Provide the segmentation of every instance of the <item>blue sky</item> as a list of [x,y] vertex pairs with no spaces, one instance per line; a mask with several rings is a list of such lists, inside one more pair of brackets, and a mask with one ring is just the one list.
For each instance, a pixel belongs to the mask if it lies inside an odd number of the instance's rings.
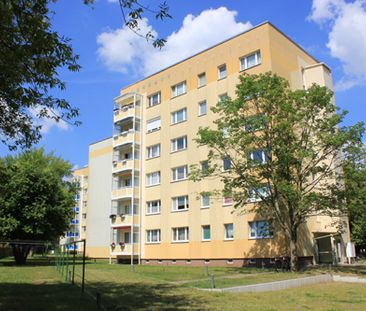
[[[220,41],[250,27],[267,20],[271,22],[318,59],[331,66],[336,87],[336,102],[339,107],[350,111],[345,124],[350,124],[360,121],[366,121],[366,106],[363,102],[366,94],[366,11],[364,0],[349,1],[341,0],[300,0],[215,1],[167,0],[173,19],[162,23],[150,18],[142,25],[143,30],[148,28],[169,39],[165,51],[161,52],[153,49],[141,39],[123,29],[121,14],[117,3],[113,0],[96,0],[93,7],[83,5],[82,0],[58,1],[53,7],[55,14],[53,21],[54,28],[61,34],[71,38],[75,53],[80,55],[81,71],[75,74],[60,69],[60,75],[67,85],[66,90],[59,95],[69,100],[72,105],[81,108],[80,120],[84,123],[79,127],[72,127],[62,124],[45,123],[43,137],[39,145],[61,156],[80,168],[87,164],[88,144],[112,135],[113,98],[118,95],[121,88],[170,63]],[[158,1],[144,0],[144,3],[158,3]],[[0,150],[2,156],[8,151]]]

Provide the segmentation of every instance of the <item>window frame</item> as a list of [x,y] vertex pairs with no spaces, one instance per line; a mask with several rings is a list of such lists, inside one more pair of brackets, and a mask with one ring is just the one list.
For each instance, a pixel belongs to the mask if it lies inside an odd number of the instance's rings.
[[[161,129],[161,118],[160,116],[158,117],[152,118],[148,120],[146,120],[146,129],[147,133],[151,133],[157,131]],[[149,130],[148,128],[148,124],[154,121],[156,121],[159,120],[160,122],[160,123],[159,127],[154,128]]]
[[[257,198],[257,192],[259,192],[259,191],[254,189],[254,187],[249,187],[248,190],[248,197],[247,201],[250,203],[261,202],[262,200],[263,199],[258,196]],[[268,195],[265,196],[268,197],[270,196],[270,186],[267,184],[263,184],[262,186],[258,187],[255,188],[258,189],[262,189],[266,188],[266,191]],[[251,193],[254,193],[254,196],[251,196]]]
[[[198,116],[202,116],[207,115],[207,100],[203,100],[199,102],[198,105],[199,109],[198,110]],[[203,105],[204,104],[205,109],[204,113],[202,113],[201,108]]]
[[[258,50],[253,52],[252,52],[243,56],[239,58],[240,70],[240,72],[254,67],[260,65],[262,62],[262,58],[260,50]],[[248,66],[248,58],[254,55],[255,57],[255,64],[251,66]],[[244,65],[243,63],[244,60]]]
[[[178,83],[172,86],[171,87],[171,98],[173,98],[183,95],[187,93],[187,84],[186,80],[183,81]],[[177,88],[181,85],[183,86],[183,90],[181,94],[180,92],[178,95]]]
[[[187,135],[183,135],[185,136],[176,137],[178,138],[171,139],[171,153],[177,152],[179,151],[186,150],[188,147],[188,139]],[[178,147],[178,145],[177,143],[179,139],[184,139],[184,147],[180,149],[176,148]]]
[[[186,180],[188,179],[188,165],[183,165],[181,166],[175,167],[171,169],[172,173],[172,182],[176,182]],[[179,174],[178,170],[183,168],[183,172],[184,176],[183,178],[178,178]]]
[[[182,196],[178,196],[172,197],[172,202],[171,211],[173,212],[177,212],[188,211],[189,209],[189,196],[187,195],[180,195]],[[179,198],[184,198],[184,205],[183,203],[184,208],[179,208]]]
[[[211,241],[211,226],[209,225],[202,225],[201,228],[202,235],[201,240],[204,242]],[[209,232],[208,230],[209,234],[209,238],[205,238],[205,229],[207,229],[208,228]]]
[[[226,241],[230,241],[234,240],[234,223],[227,223],[225,224],[224,225],[224,240]],[[232,235],[232,237],[228,237],[228,226],[231,225]]]
[[[185,226],[183,227],[173,227],[172,230],[172,243],[184,243],[189,242],[189,226]],[[182,229],[184,230],[184,240],[179,239],[180,234],[179,235],[179,230],[183,230]],[[178,239],[176,239],[177,237]]]
[[[224,64],[220,65],[217,67],[218,73],[218,80],[222,80],[226,78],[227,78],[227,67],[225,62]],[[222,73],[221,69],[224,68],[224,73],[225,73],[223,77],[221,74]]]
[[[206,78],[206,72],[202,72],[204,73],[201,73],[197,75],[198,81],[197,86],[198,84],[198,88],[200,88],[206,86],[207,83]],[[202,83],[201,85],[201,77],[203,77],[204,81],[203,85]]]
[[[161,102],[161,91],[160,91],[153,93],[148,96],[148,108],[153,107],[160,104]],[[153,101],[152,101],[155,96],[159,97],[158,98],[158,102],[157,103],[153,103]]]
[[[156,215],[161,213],[161,201],[159,198],[158,200],[154,200],[146,201],[146,215]],[[153,212],[151,211],[153,207],[153,203],[155,203],[155,202],[159,203],[156,205],[157,209],[157,211]]]
[[[161,175],[160,171],[155,171],[153,172],[147,173],[146,176],[146,186],[149,187],[160,185],[161,181]],[[158,174],[159,178],[158,179],[158,183],[150,184],[150,176],[154,175],[152,174]]]
[[[210,204],[211,204],[210,200],[210,196],[209,193],[202,193],[201,196],[201,209],[206,209],[210,208]],[[207,198],[208,202],[208,205],[204,205],[204,198]]]
[[[146,241],[145,239],[145,244],[157,244],[161,243],[161,229],[147,229],[146,232],[146,237],[145,235]],[[152,240],[154,231],[156,231],[157,235],[157,240],[155,241]]]
[[[161,153],[161,144],[159,143],[157,144],[148,146],[146,149],[147,149],[147,155],[146,159],[152,159],[160,157]],[[152,155],[151,149],[152,151],[154,147],[158,147],[158,155],[152,156],[151,153]]]
[[[171,112],[171,125],[173,125],[181,123],[187,121],[187,117],[188,113],[187,114],[187,109],[185,106],[184,108],[177,110],[173,112]],[[183,118],[182,120],[178,120],[177,117],[176,117],[179,112],[183,112]]]
[[[272,225],[269,221],[263,220],[254,220],[248,222],[248,227],[249,231],[248,238],[251,239],[268,239],[273,238],[274,234]],[[266,225],[268,229],[268,235],[259,235],[258,232],[258,225],[261,223],[265,223],[268,225]],[[255,232],[255,236],[252,236],[252,232]]]
[[[223,158],[223,163],[222,170],[225,172],[230,171],[232,168],[232,162],[230,157],[228,156],[227,156]],[[227,168],[226,166],[228,163],[229,167]]]

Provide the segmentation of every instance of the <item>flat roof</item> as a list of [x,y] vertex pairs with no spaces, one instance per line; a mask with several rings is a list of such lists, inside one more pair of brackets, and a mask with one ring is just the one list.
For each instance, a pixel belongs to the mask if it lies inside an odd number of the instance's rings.
[[99,140],[91,143],[90,142],[89,146],[102,142],[112,138],[112,136],[102,139]]
[[[319,63],[319,61],[312,55],[303,48],[287,35],[269,21],[265,21],[251,28],[231,37],[205,49],[179,61],[156,72],[145,77],[137,81],[122,88],[121,90],[123,90],[136,84],[140,82],[148,79],[158,74],[171,68],[192,58],[205,52],[225,43],[233,39],[251,31],[252,31],[257,28],[261,27],[265,25],[269,25],[272,27],[285,37],[305,53]],[[330,70],[330,69],[325,63],[324,65]]]

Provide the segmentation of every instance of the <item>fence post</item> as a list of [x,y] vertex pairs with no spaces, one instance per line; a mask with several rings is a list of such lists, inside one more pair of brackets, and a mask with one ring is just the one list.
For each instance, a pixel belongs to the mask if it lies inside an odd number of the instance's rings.
[[73,262],[72,277],[72,283],[74,286],[74,282],[75,268],[75,264],[76,250],[75,252],[76,247],[76,243],[74,241],[74,249],[73,258]]
[[96,294],[96,296],[97,310],[101,310],[101,304],[102,306],[101,301],[101,295],[98,291]]
[[210,278],[211,284],[211,289],[215,288],[215,283],[214,274],[211,274],[211,280]]
[[86,240],[84,239],[82,240],[83,244],[83,258],[82,275],[82,284],[81,289],[82,293],[84,293],[85,287],[85,264],[86,248]]
[[67,248],[66,246],[66,271],[65,275],[66,281],[68,281],[69,273],[69,256],[70,246],[69,244]]
[[205,267],[205,276],[208,277],[209,275],[208,269],[208,265],[203,266]]

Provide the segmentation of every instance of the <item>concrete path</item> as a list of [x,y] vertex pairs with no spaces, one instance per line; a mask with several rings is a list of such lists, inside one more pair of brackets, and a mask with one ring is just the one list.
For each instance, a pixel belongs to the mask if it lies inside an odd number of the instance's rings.
[[364,278],[353,276],[334,275],[333,277],[333,281],[338,282],[358,283],[365,283],[366,285],[366,278]]

